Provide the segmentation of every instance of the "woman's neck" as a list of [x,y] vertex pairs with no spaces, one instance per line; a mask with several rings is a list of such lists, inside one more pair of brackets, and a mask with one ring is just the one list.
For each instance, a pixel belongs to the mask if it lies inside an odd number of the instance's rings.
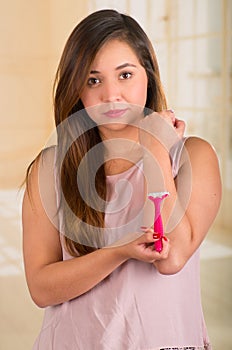
[[111,127],[107,127],[107,125],[103,125],[98,127],[99,132],[101,137],[103,141],[107,140],[116,139],[122,139],[129,140],[137,142],[139,137],[139,128],[133,125],[126,125],[121,124],[123,126],[121,127],[120,127],[120,123],[116,125],[114,129],[112,125],[109,126]]
[[112,140],[108,140],[104,141],[105,147],[105,156],[104,154],[105,162],[105,167],[106,175],[113,175],[118,174],[124,172],[133,166],[141,159],[143,155],[142,148],[139,143],[134,141],[122,139],[114,139]]

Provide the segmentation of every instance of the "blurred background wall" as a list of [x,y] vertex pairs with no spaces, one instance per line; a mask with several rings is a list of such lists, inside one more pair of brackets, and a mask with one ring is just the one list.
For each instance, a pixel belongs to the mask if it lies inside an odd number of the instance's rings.
[[0,188],[15,188],[20,185],[24,177],[26,167],[45,143],[53,128],[52,103],[52,86],[59,57],[63,48],[65,39],[76,23],[86,13],[85,2],[79,1],[31,0],[15,0],[1,1],[0,22],[0,148]]
[[215,224],[232,231],[232,217],[231,213],[232,199],[232,136],[231,58],[232,28],[231,24],[232,0],[146,0],[139,2],[135,0],[90,0],[86,1],[72,0],[13,0],[5,1],[1,0],[0,23],[0,182],[0,188],[17,188],[24,178],[26,167],[43,146],[54,129],[52,107],[52,86],[57,65],[66,40],[77,22],[91,11],[106,7],[114,8],[132,15],[138,20],[153,41],[158,57],[163,81],[170,107],[175,109],[177,116],[187,121],[187,133],[201,136],[210,141],[216,148],[220,161],[223,183],[223,200],[220,213]]

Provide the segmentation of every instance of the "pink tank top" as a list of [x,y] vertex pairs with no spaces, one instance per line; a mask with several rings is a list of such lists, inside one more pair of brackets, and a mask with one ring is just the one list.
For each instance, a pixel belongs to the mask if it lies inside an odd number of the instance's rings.
[[[72,300],[59,305],[46,308],[42,329],[34,345],[33,350],[161,350],[167,349],[196,350],[211,349],[208,338],[201,306],[199,263],[199,250],[197,250],[181,271],[173,275],[161,275],[152,264],[145,263],[131,259],[122,265],[96,286],[84,294]],[[140,231],[141,221],[140,206],[143,201],[143,183],[142,160],[140,162],[122,174],[107,177],[108,195],[109,204],[106,211],[105,221],[106,225],[106,245],[121,239],[129,232]],[[182,142],[172,152],[173,177],[178,173],[178,165]],[[63,260],[71,258],[63,246]]]

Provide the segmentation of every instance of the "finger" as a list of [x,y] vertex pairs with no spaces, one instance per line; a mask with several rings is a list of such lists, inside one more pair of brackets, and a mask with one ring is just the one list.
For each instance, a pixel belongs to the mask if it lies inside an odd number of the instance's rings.
[[150,227],[142,226],[140,227],[143,232],[149,232],[154,233],[154,230]]
[[186,125],[184,121],[183,120],[179,120],[177,119],[175,124],[176,132],[177,132],[179,137],[183,137],[185,130]]
[[163,248],[164,252],[167,251],[169,251],[170,247],[170,242],[168,238],[166,239],[168,240],[163,240]]
[[[146,228],[147,229],[141,231],[144,231],[146,233],[152,233],[153,235],[153,239],[157,241],[158,240],[162,238],[161,234],[159,233],[154,233],[154,230],[151,228]],[[167,239],[166,237],[163,239]]]
[[164,240],[163,241],[163,248],[161,252],[159,253],[162,259],[166,259],[167,258],[169,254],[170,246],[169,242],[168,242]]
[[186,125],[184,121],[176,118],[175,123],[175,127],[178,128],[183,128],[181,129],[185,128]]
[[159,114],[164,115],[170,115],[168,116],[175,114],[175,113],[174,109],[170,108],[171,109],[163,110],[160,112],[159,113]]
[[137,242],[140,243],[152,243],[156,240],[153,237],[154,232],[148,232],[144,233],[141,237],[138,238]]
[[161,234],[159,233],[154,233],[153,236],[154,239],[158,239],[162,238]]

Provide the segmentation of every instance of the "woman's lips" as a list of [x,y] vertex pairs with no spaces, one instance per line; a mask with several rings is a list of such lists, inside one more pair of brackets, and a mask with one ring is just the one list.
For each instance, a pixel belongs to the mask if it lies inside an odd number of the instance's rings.
[[124,115],[128,109],[129,108],[124,108],[126,109],[118,109],[110,110],[104,113],[105,116],[109,118],[118,118]]

